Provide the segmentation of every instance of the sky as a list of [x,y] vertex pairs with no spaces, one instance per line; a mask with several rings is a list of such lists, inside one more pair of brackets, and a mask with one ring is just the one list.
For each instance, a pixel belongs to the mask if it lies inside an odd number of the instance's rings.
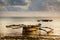
[[[2,8],[0,7],[0,11],[59,11],[60,10],[60,0],[0,0],[0,6],[4,5],[5,7],[2,7]],[[14,5],[14,6],[13,6]],[[6,7],[7,6],[7,7]]]
[[0,0],[0,5],[23,5],[23,6],[28,4],[24,1],[26,0]]

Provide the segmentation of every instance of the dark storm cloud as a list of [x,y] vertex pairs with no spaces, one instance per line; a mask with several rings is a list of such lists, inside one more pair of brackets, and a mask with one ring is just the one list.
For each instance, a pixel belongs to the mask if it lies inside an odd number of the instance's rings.
[[4,2],[1,0],[0,1],[0,5],[26,5],[28,4],[24,1],[26,0],[8,0]]
[[[16,5],[22,6],[26,6],[27,8],[28,9],[23,9],[20,7],[14,7],[10,6],[9,8],[9,6],[4,9],[7,9],[9,11],[24,11],[22,10],[27,11],[51,11],[53,9],[55,11],[60,11],[60,1],[54,0],[31,0],[31,2],[30,3],[26,3],[25,0],[7,0],[7,2],[2,2],[4,1],[0,0],[0,6],[1,4],[4,5],[14,5],[18,6]],[[29,6],[26,5],[29,4]]]
[[36,11],[43,11],[47,10],[46,1],[48,0],[32,0],[32,1],[29,7],[29,10]]
[[[52,9],[57,11],[60,10],[60,2],[59,2],[56,0],[32,0],[32,1],[29,7],[29,10],[34,11],[45,11],[52,10]],[[52,6],[52,7],[51,8],[51,6]],[[50,8],[49,9],[49,7],[50,7]]]
[[3,3],[2,0],[0,0],[0,5],[4,5],[4,1]]
[[7,2],[11,5],[26,5],[27,3],[26,4],[25,0],[10,0]]

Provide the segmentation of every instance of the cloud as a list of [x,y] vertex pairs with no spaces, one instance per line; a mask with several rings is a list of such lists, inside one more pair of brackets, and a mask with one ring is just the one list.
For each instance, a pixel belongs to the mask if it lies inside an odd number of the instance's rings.
[[59,11],[60,10],[59,6],[60,8],[59,4],[60,6],[60,2],[59,2],[56,0],[32,0],[31,4],[30,2],[29,10],[34,11],[52,11],[50,10],[55,11]]
[[32,0],[32,1],[29,7],[29,10],[36,11],[42,11],[47,10],[46,1],[47,0]]
[[[9,0],[4,2],[2,1],[2,2],[0,1],[0,4],[5,4],[5,5],[16,5],[16,6],[19,5],[19,6],[22,6],[22,7],[13,7],[11,6],[11,7],[7,7],[5,9],[9,10],[9,11],[23,11],[24,10],[24,11],[60,11],[60,1],[57,1],[57,0],[31,0],[31,2],[28,3],[29,5],[27,5],[27,2],[25,2],[25,0]],[[27,9],[22,9],[23,7]],[[26,0],[27,1],[27,0]]]
[[11,0],[3,1],[4,0],[0,1],[0,5],[1,3],[3,6],[3,2],[5,5],[26,5],[28,4],[24,1],[26,0]]

